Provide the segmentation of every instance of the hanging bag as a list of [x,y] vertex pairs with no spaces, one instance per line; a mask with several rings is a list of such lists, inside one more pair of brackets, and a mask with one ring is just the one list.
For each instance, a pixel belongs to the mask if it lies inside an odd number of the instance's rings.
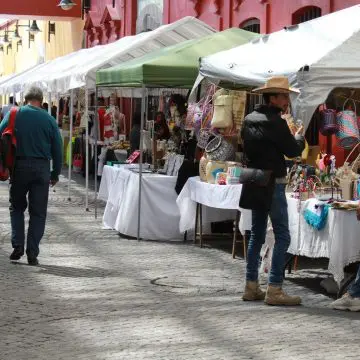
[[81,173],[83,165],[83,159],[81,154],[76,154],[73,161],[73,171],[76,173]]
[[353,99],[354,111],[350,110],[345,110],[345,104],[351,99],[347,99],[344,103],[342,112],[338,113],[337,117],[337,121],[339,128],[338,132],[336,134],[338,141],[338,145],[343,148],[347,149],[351,148],[359,142],[359,131],[357,118],[355,101]]
[[211,128],[211,121],[213,114],[213,107],[211,103],[211,100],[215,92],[216,86],[212,85],[209,89],[205,100],[202,106],[201,127],[198,134],[197,139],[198,142],[197,145],[200,149],[205,149],[212,135]]
[[231,128],[233,125],[233,97],[230,95],[220,95],[214,99],[214,110],[213,117],[211,121],[211,126],[215,128]]
[[336,110],[331,109],[327,109],[325,104],[324,104],[322,109],[320,112],[321,120],[320,129],[320,133],[325,136],[327,136],[332,135],[337,133],[339,129],[339,126],[337,121]]

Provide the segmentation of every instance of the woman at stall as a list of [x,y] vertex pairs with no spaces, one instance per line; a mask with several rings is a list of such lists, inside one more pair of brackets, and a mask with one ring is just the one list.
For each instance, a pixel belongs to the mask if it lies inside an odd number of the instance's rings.
[[135,113],[132,120],[132,128],[130,132],[129,138],[130,142],[130,152],[133,153],[134,151],[139,149],[140,145],[140,141],[141,117],[141,113]]
[[156,115],[155,128],[156,138],[159,140],[169,140],[170,136],[170,131],[163,112],[158,112]]

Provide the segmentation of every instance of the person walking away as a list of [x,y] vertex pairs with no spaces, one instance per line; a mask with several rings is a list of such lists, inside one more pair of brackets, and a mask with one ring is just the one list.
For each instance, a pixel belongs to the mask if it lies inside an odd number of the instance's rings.
[[[297,90],[289,88],[289,83],[287,77],[274,77],[269,79],[263,87],[253,90],[257,93],[263,94],[264,105],[258,105],[253,112],[245,118],[242,133],[244,145],[244,154],[248,167],[272,171],[273,178],[268,187],[263,188],[245,184],[244,183],[240,200],[240,208],[252,209],[252,224],[251,235],[248,248],[248,259],[246,273],[246,285],[243,300],[247,301],[264,300],[267,305],[299,305],[301,301],[300,297],[287,295],[282,289],[286,253],[290,243],[290,236],[288,218],[287,201],[285,191],[287,170],[286,172],[285,156],[291,158],[300,156],[305,146],[302,126],[293,137],[285,121],[281,117],[281,113],[286,111],[289,105],[289,93]],[[261,248],[265,241],[268,219],[269,215],[271,220],[275,238],[271,268],[269,275],[267,292],[262,291],[258,282],[258,272]]]
[[[28,205],[30,218],[27,236],[26,253],[29,265],[38,265],[39,245],[44,233],[46,220],[49,189],[49,184],[53,186],[58,182],[62,164],[62,140],[55,120],[42,108],[43,94],[41,89],[37,87],[31,87],[25,94],[26,105],[18,109],[15,122],[17,148],[15,166],[10,182],[10,213],[12,233],[11,239],[13,250],[9,260],[17,261],[24,255],[25,235],[24,213]],[[7,127],[9,119],[9,113],[0,125],[0,134]],[[50,170],[50,160],[54,161],[52,170]]]

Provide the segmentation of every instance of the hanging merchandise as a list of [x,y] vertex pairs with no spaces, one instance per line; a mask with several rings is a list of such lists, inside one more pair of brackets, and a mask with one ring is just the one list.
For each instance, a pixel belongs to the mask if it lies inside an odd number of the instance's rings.
[[[208,89],[208,93],[202,106],[202,113],[200,127],[197,134],[197,138],[198,142],[197,146],[201,149],[205,149],[205,148],[209,141],[212,135],[211,128],[211,120],[213,116],[213,107],[211,103],[211,100],[214,94],[216,87],[212,86]],[[195,134],[196,132],[197,126],[195,123]]]
[[214,94],[216,86],[212,85],[207,88],[206,95],[197,103],[193,103],[188,105],[188,111],[189,113],[188,122],[190,122],[190,116],[193,121],[193,127],[195,135],[198,137],[200,130],[203,126],[204,120],[206,118],[209,111],[212,107],[208,105],[211,103],[211,99]]
[[73,169],[74,173],[81,173],[83,165],[83,159],[81,154],[78,154],[74,156],[73,165]]
[[188,105],[187,113],[185,123],[185,130],[186,130],[190,131],[194,129],[194,124],[197,123],[201,124],[202,111],[201,106],[197,103],[192,103]]
[[223,137],[219,136],[215,136],[207,145],[205,149],[208,158],[212,160],[221,161],[233,161],[235,158],[235,151],[234,147],[230,143],[223,139]]
[[331,109],[327,109],[325,103],[320,109],[321,120],[320,129],[320,133],[325,136],[327,136],[335,134],[338,132],[339,128],[336,115],[336,110]]
[[337,122],[339,126],[339,130],[336,134],[339,141],[339,146],[346,149],[352,148],[356,144],[359,142],[359,131],[357,118],[356,111],[356,106],[353,100],[354,111],[350,110],[345,110],[345,104],[351,99],[347,99],[343,106],[343,111],[338,113],[337,118]]
[[221,95],[214,98],[214,110],[213,117],[211,121],[211,126],[215,128],[229,128],[233,126],[233,97],[229,95]]
[[231,93],[230,94],[233,98],[233,110],[232,108],[233,116],[233,120],[236,130],[241,130],[242,128],[243,123],[245,115],[246,105],[247,99],[247,95],[245,91],[237,91],[233,90],[229,92]]

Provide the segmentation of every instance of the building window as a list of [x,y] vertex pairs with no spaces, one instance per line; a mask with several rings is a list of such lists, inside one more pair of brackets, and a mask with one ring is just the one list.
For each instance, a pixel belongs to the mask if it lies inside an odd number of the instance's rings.
[[163,0],[137,0],[137,28],[136,32],[138,33],[153,30],[162,25],[163,9]]
[[316,18],[321,17],[321,8],[314,6],[309,6],[300,9],[296,12],[293,15],[293,22],[292,20],[293,25],[299,24]]
[[242,23],[243,24],[239,27],[242,28],[244,30],[260,34],[260,20],[256,18],[252,18]]

